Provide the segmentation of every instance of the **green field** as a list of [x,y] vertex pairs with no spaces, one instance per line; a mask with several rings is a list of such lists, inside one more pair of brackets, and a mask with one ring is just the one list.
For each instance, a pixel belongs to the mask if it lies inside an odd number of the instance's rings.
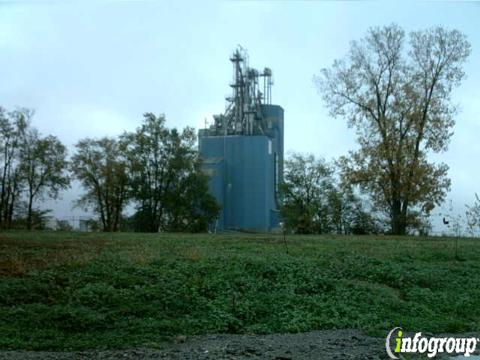
[[422,238],[315,236],[287,236],[288,250],[279,235],[229,235],[68,233],[8,232],[0,234],[0,349],[109,349],[139,346],[156,347],[172,337],[181,334],[302,332],[317,329],[352,328],[364,330],[372,335],[385,336],[386,331],[398,325],[410,331],[451,332],[478,331],[480,322],[480,240],[462,238],[458,242],[458,256],[455,255],[455,240],[444,238]]

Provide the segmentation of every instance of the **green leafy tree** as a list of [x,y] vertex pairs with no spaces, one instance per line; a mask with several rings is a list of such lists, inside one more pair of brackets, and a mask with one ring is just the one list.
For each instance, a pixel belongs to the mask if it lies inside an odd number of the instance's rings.
[[281,214],[287,229],[290,229],[298,233],[318,233],[325,232],[327,208],[327,201],[328,197],[327,190],[332,187],[332,169],[326,164],[324,160],[318,160],[312,155],[306,155],[294,153],[285,160],[285,165],[284,181],[280,186],[280,190],[282,197]]
[[369,204],[362,198],[354,194],[351,188],[335,184],[330,190],[328,194],[327,219],[329,226],[328,231],[338,234],[355,234],[359,235],[368,234],[375,234],[383,232],[381,223],[374,214],[375,212],[371,210]]
[[195,231],[206,230],[206,225],[218,212],[215,201],[207,191],[207,181],[204,175],[199,170],[197,153],[195,147],[196,138],[194,129],[188,127],[180,132],[176,129],[168,129],[165,125],[165,119],[163,115],[158,117],[151,113],[145,113],[142,125],[133,133],[127,133],[122,136],[122,141],[126,146],[132,177],[132,197],[137,205],[137,209],[134,219],[137,230],[153,232],[170,230],[179,231]]
[[41,137],[36,129],[29,128],[22,132],[19,157],[20,161],[20,171],[25,182],[27,203],[27,214],[26,223],[28,229],[32,229],[34,214],[34,210],[33,206],[35,201],[46,197],[55,199],[59,197],[59,192],[69,187],[70,179],[66,172],[67,170],[67,151],[64,145],[54,136]]
[[317,159],[312,155],[306,155],[294,153],[285,160],[285,168],[284,181],[280,186],[282,197],[281,214],[287,229],[294,232],[307,234],[312,233],[360,234],[377,233],[381,231],[376,218],[367,212],[364,202],[352,192],[351,188],[343,186],[335,175],[335,168],[322,159]]
[[129,185],[129,178],[127,168],[127,163],[124,149],[120,143],[115,139],[105,137],[101,139],[86,139],[79,141],[76,145],[76,152],[71,160],[71,170],[77,179],[79,180],[86,191],[84,195],[78,200],[77,205],[86,208],[91,208],[98,214],[104,231],[117,231],[119,227],[122,217],[122,213],[128,201]]
[[447,30],[441,27],[410,33],[407,50],[404,31],[395,24],[381,28],[372,28],[362,40],[352,42],[349,53],[343,59],[335,61],[331,68],[322,70],[321,75],[314,78],[332,116],[345,118],[350,126],[356,129],[360,149],[341,159],[344,177],[370,195],[376,207],[384,211],[390,219],[391,232],[395,234],[405,234],[411,222],[415,222],[416,215],[427,214],[436,206],[442,203],[450,186],[446,164],[436,164],[428,161],[428,153],[446,151],[452,132],[456,110],[451,100],[452,90],[459,85],[464,76],[462,67],[470,52],[470,45],[463,34],[455,30]]
[[190,169],[181,177],[175,183],[168,195],[167,200],[170,215],[165,227],[169,231],[205,232],[208,228],[208,224],[216,219],[220,208],[215,198],[209,192],[207,175],[203,174],[200,169],[200,162],[191,163]]

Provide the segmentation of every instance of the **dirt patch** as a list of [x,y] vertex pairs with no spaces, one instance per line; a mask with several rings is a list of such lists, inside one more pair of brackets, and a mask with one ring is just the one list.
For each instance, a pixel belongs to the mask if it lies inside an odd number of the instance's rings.
[[103,239],[67,239],[57,242],[47,242],[31,240],[19,240],[11,239],[5,236],[0,236],[0,277],[14,277],[23,276],[27,271],[36,270],[42,270],[54,266],[63,265],[73,263],[84,263],[97,256],[99,256],[106,246],[106,241]]
[[333,331],[320,331],[298,334],[277,334],[260,336],[238,335],[211,335],[186,338],[185,342],[168,344],[160,350],[146,349],[136,349],[109,351],[71,352],[36,352],[14,351],[0,352],[0,359],[27,360],[48,359],[52,360],[75,359],[130,359],[134,360],[141,359],[202,360],[224,359],[229,360],[258,359],[283,360],[354,359],[385,359],[384,339],[366,336],[362,332],[354,330],[335,330]]

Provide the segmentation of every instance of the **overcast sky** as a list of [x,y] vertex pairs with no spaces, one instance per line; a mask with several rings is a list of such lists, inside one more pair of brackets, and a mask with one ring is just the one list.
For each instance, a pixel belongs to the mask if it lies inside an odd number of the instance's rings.
[[[101,1],[0,1],[0,105],[10,110],[18,106],[33,108],[36,112],[33,123],[42,133],[56,135],[71,148],[82,137],[112,136],[137,127],[144,112],[165,113],[168,126],[183,127],[187,125],[199,127],[214,114],[223,112],[232,76],[229,56],[238,44],[248,49],[251,67],[271,67],[274,73],[273,102],[285,108],[285,150],[308,152],[330,159],[344,154],[355,147],[355,136],[343,120],[330,118],[312,81],[313,76],[347,52],[351,40],[361,38],[370,27],[396,22],[408,32],[439,25],[457,29],[466,34],[472,45],[472,52],[466,67],[467,78],[454,94],[455,101],[462,106],[449,151],[434,158],[449,164],[452,189],[449,196],[458,212],[464,212],[464,203],[472,203],[475,191],[480,193],[478,158],[480,154],[480,2],[426,2],[334,1],[276,1],[268,2],[246,1],[219,2]],[[79,191],[75,188],[63,194],[63,199],[51,205],[58,217],[79,214],[78,210],[71,211],[71,202]]]

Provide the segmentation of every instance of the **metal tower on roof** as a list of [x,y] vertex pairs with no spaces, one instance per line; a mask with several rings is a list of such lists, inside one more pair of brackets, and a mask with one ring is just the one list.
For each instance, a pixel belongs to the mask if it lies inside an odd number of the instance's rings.
[[[216,133],[224,135],[255,135],[264,134],[267,125],[264,120],[264,115],[262,112],[262,105],[270,105],[272,93],[271,88],[273,84],[272,73],[271,69],[265,67],[262,73],[248,66],[248,54],[240,45],[233,53],[230,59],[233,65],[233,80],[230,86],[232,89],[232,95],[227,97],[227,106],[224,114],[214,116]],[[261,78],[263,78],[263,85],[261,79]]]

